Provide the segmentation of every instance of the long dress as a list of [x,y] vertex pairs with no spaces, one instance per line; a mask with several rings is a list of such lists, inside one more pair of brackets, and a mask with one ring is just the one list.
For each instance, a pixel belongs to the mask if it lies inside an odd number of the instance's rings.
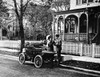
[[58,66],[60,63],[61,59],[61,55],[62,43],[61,39],[57,38],[59,39],[55,39],[54,44],[56,47],[57,56],[58,62]]

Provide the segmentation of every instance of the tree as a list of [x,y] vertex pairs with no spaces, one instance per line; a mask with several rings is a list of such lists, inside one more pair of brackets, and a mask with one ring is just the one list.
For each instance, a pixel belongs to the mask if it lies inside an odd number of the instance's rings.
[[5,2],[2,1],[4,0],[0,0],[0,17],[3,16],[1,15],[5,13],[8,14],[7,11],[8,13],[8,9],[5,5]]
[[2,22],[4,18],[8,16],[8,9],[5,5],[5,2],[2,1],[4,0],[0,0],[0,27],[2,24]]
[[7,16],[8,18],[8,9],[5,4],[7,4],[2,0],[0,0],[0,39],[2,39],[2,35],[6,33],[3,33],[4,30],[3,30],[5,26],[4,25],[4,21]]
[[53,1],[54,0],[42,0],[40,1],[45,2],[45,5],[51,6],[51,5]]
[[24,46],[25,41],[24,37],[24,33],[23,22],[24,13],[27,7],[29,2],[31,1],[29,0],[26,1],[28,2],[24,3],[23,0],[20,0],[20,4],[19,7],[16,1],[18,0],[13,0],[14,4],[15,11],[17,18],[19,22],[20,34],[21,43],[21,47],[20,51],[21,53]]
[[50,35],[51,30],[51,26],[53,19],[52,15],[49,9],[50,7],[51,6],[47,6],[37,5],[33,3],[30,3],[30,5],[28,9],[27,10],[26,15],[28,16],[29,20],[30,21],[32,26],[35,28],[35,32],[37,35],[38,37],[38,33],[40,36],[40,34],[44,36],[48,35],[49,33]]

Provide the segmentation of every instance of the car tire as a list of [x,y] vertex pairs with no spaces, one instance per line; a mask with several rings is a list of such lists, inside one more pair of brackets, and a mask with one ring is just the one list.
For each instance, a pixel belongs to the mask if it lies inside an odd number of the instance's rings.
[[37,68],[41,68],[43,64],[43,59],[41,55],[36,55],[34,59],[34,66]]
[[24,53],[20,53],[19,56],[19,62],[21,65],[25,64],[25,54]]

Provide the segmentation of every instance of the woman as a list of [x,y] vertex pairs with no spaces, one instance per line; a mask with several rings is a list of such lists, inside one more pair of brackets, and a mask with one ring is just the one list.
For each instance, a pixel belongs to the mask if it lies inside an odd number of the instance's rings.
[[53,49],[53,42],[52,37],[53,36],[49,35],[46,37],[47,45],[46,43],[47,51],[53,51],[51,52],[55,51]]

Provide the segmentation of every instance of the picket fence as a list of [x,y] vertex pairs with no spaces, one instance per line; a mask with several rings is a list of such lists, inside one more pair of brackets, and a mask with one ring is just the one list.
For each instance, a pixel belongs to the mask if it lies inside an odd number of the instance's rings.
[[[20,40],[16,41],[12,40],[0,40],[0,48],[9,48],[14,49],[12,48],[17,49],[21,48],[20,47],[21,41]],[[42,43],[42,41],[26,41],[24,42],[35,43]]]
[[[88,45],[90,44],[79,43],[67,42],[63,42],[62,47],[62,53],[74,55],[83,56],[94,57],[92,58],[96,57],[94,58],[100,58],[100,46],[95,44],[95,43]],[[7,40],[3,41],[0,41],[0,47],[4,47],[13,48],[20,48],[20,41],[12,41]],[[43,41],[26,41],[24,42],[36,43],[40,43]]]
[[100,46],[95,44],[95,43],[88,45],[90,44],[78,43],[64,42],[62,46],[62,53],[74,55],[81,56],[85,56],[92,57],[95,58],[93,57],[98,58],[100,57]]

